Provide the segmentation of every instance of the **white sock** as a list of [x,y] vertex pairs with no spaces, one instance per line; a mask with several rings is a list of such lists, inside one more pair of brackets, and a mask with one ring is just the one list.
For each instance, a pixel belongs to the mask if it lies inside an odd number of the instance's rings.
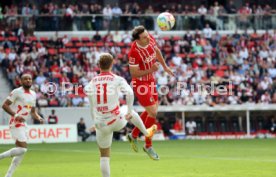
[[0,154],[0,159],[6,158],[7,157],[11,157],[18,156],[24,154],[27,150],[26,148],[16,147],[14,148],[13,148]]
[[133,111],[132,112],[132,118],[130,120],[145,136],[149,135],[148,134],[147,130],[145,126],[137,112]]
[[12,162],[7,172],[5,177],[12,177],[12,175],[17,167],[18,167],[21,162],[23,158],[24,154],[17,156],[13,158]]
[[110,177],[110,158],[108,157],[101,157],[100,160],[100,165],[102,176],[103,177]]

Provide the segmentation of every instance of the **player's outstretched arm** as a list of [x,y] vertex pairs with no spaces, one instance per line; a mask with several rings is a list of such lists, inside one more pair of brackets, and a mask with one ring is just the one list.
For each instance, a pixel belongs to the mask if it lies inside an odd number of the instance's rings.
[[157,47],[155,47],[156,55],[156,56],[158,60],[161,64],[165,72],[167,72],[169,75],[174,76],[175,76],[171,69],[168,67],[163,56],[162,55],[162,54],[159,48]]
[[32,107],[31,110],[31,114],[33,118],[37,120],[42,124],[44,123],[44,119],[36,112],[35,107]]
[[129,67],[131,76],[135,78],[138,77],[140,77],[145,76],[154,72],[158,70],[158,65],[152,65],[154,66],[147,70],[140,70],[138,64],[137,66],[135,65],[130,65]]

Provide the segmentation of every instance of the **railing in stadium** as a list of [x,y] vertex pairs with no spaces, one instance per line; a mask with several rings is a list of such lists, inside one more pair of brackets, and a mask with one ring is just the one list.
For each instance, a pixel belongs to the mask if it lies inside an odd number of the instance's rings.
[[[21,15],[11,16],[4,15],[0,23],[2,26],[14,28],[20,26],[27,30],[34,31],[88,31],[92,30],[96,31],[107,30],[129,30],[138,25],[144,25],[149,30],[159,30],[155,22],[158,14],[146,15],[132,15],[110,16],[105,16],[101,14],[85,15],[77,14],[73,16],[50,15],[24,16]],[[264,30],[269,29],[276,29],[276,23],[272,23],[276,21],[276,14],[266,15],[251,15],[227,14],[215,16],[213,15],[206,15],[190,14],[186,15],[180,14],[174,14],[176,20],[176,24],[173,30],[188,30],[203,29],[207,22],[214,30],[225,30],[248,29]]]

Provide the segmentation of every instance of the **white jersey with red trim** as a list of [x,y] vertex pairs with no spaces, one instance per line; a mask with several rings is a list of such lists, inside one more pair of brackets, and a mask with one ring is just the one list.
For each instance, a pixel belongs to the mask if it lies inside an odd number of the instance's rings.
[[[92,111],[92,118],[95,119],[95,118],[100,119],[107,119],[112,117],[117,116],[120,114],[120,104],[119,99],[120,95],[119,95],[121,92],[131,94],[133,97],[133,92],[131,88],[125,79],[110,72],[103,72],[96,76],[95,76],[85,88],[86,94],[88,95]],[[129,110],[131,106],[132,108],[133,101],[127,101],[129,105]]]
[[[20,87],[18,88],[13,90],[7,98],[9,100],[12,102],[11,107],[12,110],[21,116],[26,120],[30,117],[30,114],[32,107],[35,107],[36,101],[36,94],[35,92],[31,90],[27,91],[22,87]],[[10,126],[16,125],[17,124],[13,121],[10,121]],[[13,120],[13,118],[10,119]]]

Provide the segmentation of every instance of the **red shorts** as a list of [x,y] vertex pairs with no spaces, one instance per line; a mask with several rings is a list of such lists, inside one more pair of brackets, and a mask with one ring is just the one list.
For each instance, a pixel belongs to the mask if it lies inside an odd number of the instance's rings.
[[132,80],[132,82],[133,90],[140,104],[145,107],[148,106],[150,106],[156,104],[158,101],[158,95],[156,87],[156,84],[154,80],[150,81],[146,81]]

